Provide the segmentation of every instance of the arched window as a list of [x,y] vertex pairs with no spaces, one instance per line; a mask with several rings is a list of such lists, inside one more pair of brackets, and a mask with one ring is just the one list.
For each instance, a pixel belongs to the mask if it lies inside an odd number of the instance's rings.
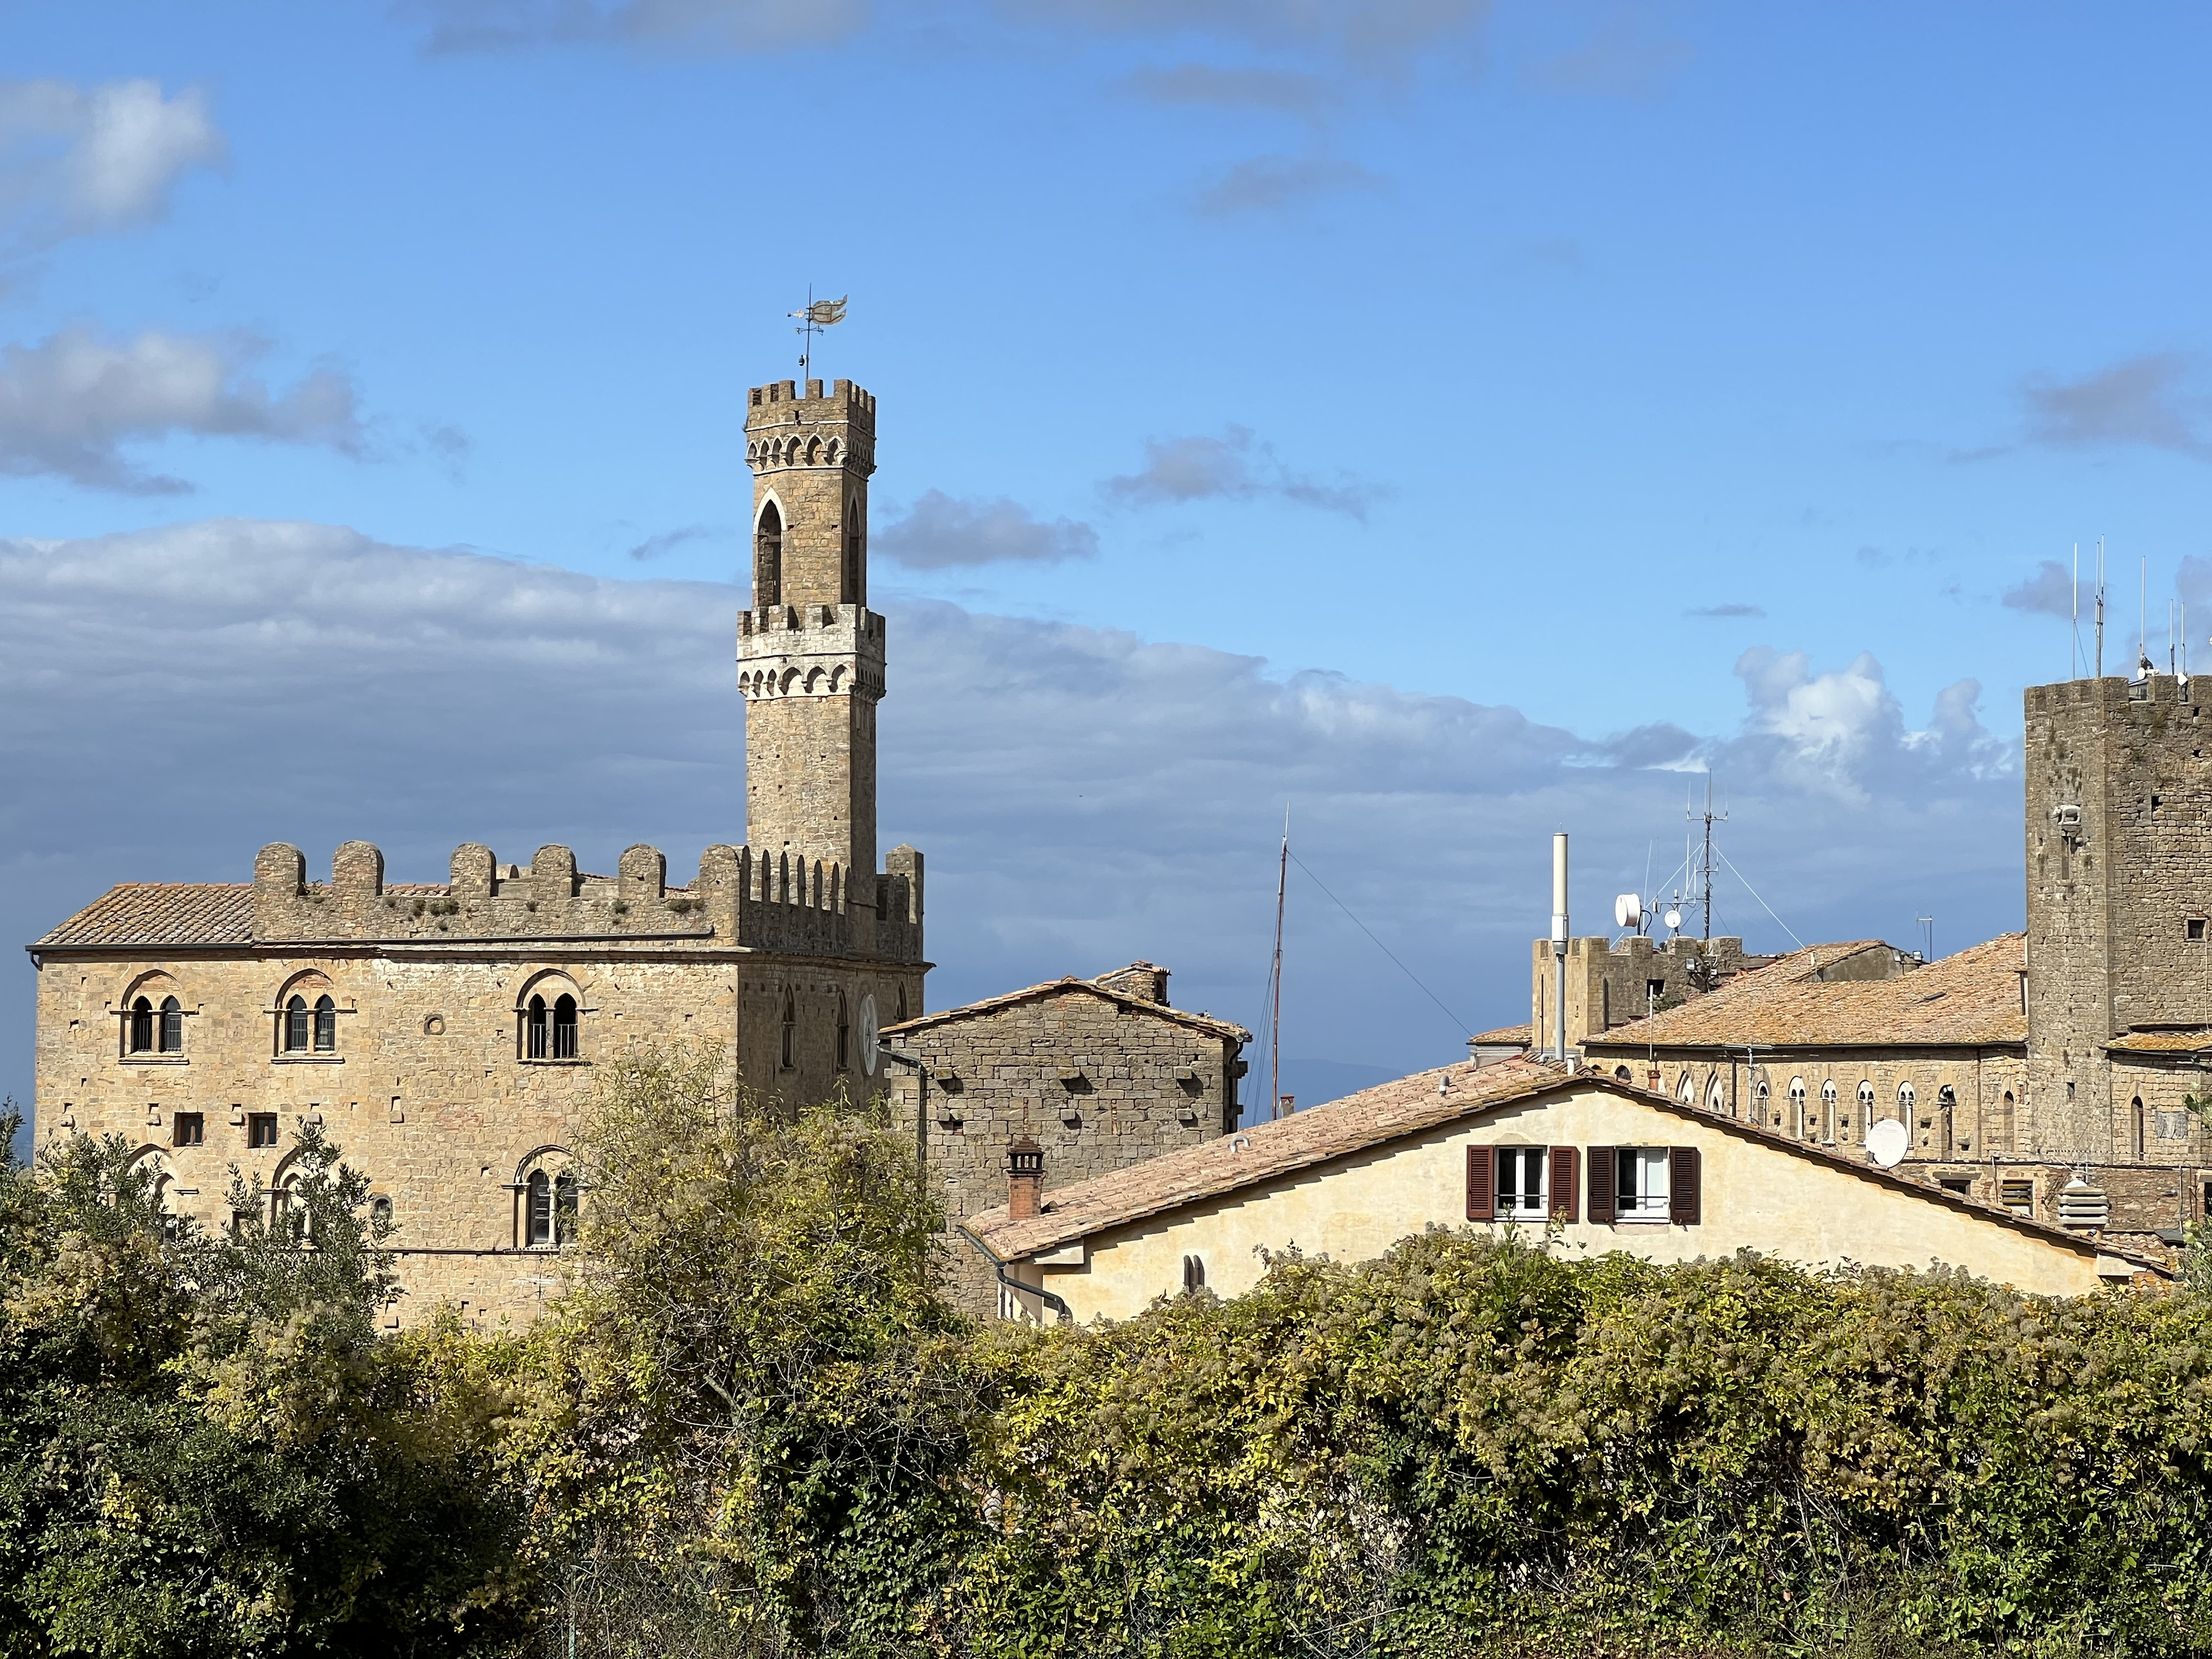
[[1692,1074],[1686,1068],[1680,1077],[1677,1092],[1679,1099],[1685,1103],[1691,1103],[1694,1099],[1694,1086]]
[[565,1172],[556,1177],[553,1185],[553,1230],[556,1244],[566,1245],[574,1242],[578,1201],[578,1182],[573,1174]]
[[1763,1079],[1755,1083],[1753,1092],[1753,1121],[1761,1127],[1770,1127],[1768,1107],[1770,1099],[1769,1084]]
[[1790,1127],[1792,1136],[1805,1139],[1808,1130],[1806,1112],[1807,1088],[1802,1077],[1793,1077],[1789,1086],[1788,1096],[1790,1106]]
[[130,1012],[128,1048],[132,1054],[154,1050],[155,1042],[154,1012],[149,1000],[141,995],[132,1005]]
[[896,1000],[896,1023],[902,1024],[908,1017],[907,994],[905,988],[902,985],[898,988]]
[[546,1170],[540,1169],[532,1171],[527,1178],[526,1191],[526,1243],[532,1248],[550,1248],[555,1243],[555,1207],[552,1180]]
[[2139,1160],[2145,1157],[2146,1149],[2144,1104],[2139,1096],[2131,1100],[2131,1139],[2134,1158]]
[[1863,1079],[1857,1088],[1857,1103],[1861,1117],[1863,1129],[1873,1121],[1875,1100],[1875,1093],[1870,1080]]
[[1626,1064],[1617,1066],[1614,1074],[1617,1079],[1626,1081],[1632,1080],[1632,1071]]
[[1836,1139],[1838,1091],[1834,1080],[1829,1079],[1823,1083],[1821,1090],[1821,1140],[1832,1145]]
[[560,1060],[573,1060],[578,1057],[578,1007],[574,998],[565,993],[556,999],[552,1008],[552,1057]]
[[1721,1113],[1725,1109],[1727,1103],[1726,1095],[1720,1075],[1717,1073],[1710,1079],[1706,1097],[1706,1109],[1716,1113]]
[[526,1032],[526,1056],[531,1059],[548,1058],[549,1049],[548,1008],[542,995],[533,994],[527,1004],[525,1018]]
[[781,1023],[780,1065],[785,1070],[793,1069],[795,1066],[796,1012],[794,996],[787,990],[783,1003]]
[[1937,1099],[1936,1148],[1944,1156],[1950,1156],[1956,1149],[1956,1097],[1954,1089],[1950,1085],[1939,1085]]
[[161,1052],[167,1054],[180,1054],[183,1050],[183,1010],[178,999],[173,995],[165,998],[161,1005],[159,1044]]
[[850,1028],[848,1003],[844,993],[841,991],[838,995],[837,1018],[836,1031],[836,1062],[837,1070],[842,1072],[849,1069]]
[[369,1204],[369,1217],[372,1228],[380,1232],[389,1231],[392,1224],[392,1201],[388,1196],[378,1195],[372,1198]]
[[1206,1282],[1203,1258],[1195,1255],[1187,1255],[1182,1259],[1183,1291],[1188,1294],[1204,1288]]
[[295,994],[286,1001],[283,1019],[283,1048],[288,1052],[305,1052],[308,1048],[310,1038],[310,1024],[308,1006],[303,997]]
[[842,602],[856,605],[866,603],[862,590],[863,551],[861,509],[856,496],[847,502],[844,527],[844,563]]
[[2002,1093],[1998,1116],[1997,1129],[1999,1145],[1996,1150],[2009,1153],[2014,1150],[2015,1117],[2015,1099],[2013,1092],[2008,1090]]
[[764,504],[757,526],[756,547],[755,601],[757,609],[781,604],[781,563],[783,537],[783,525],[778,505],[772,500]]
[[313,1009],[313,1046],[317,1052],[331,1052],[335,1050],[337,1027],[335,1002],[330,995],[325,994],[318,998]]
[[1912,1121],[1917,1097],[1912,1083],[1906,1081],[1899,1084],[1897,1093],[1897,1109],[1899,1120],[1910,1128],[1913,1126]]

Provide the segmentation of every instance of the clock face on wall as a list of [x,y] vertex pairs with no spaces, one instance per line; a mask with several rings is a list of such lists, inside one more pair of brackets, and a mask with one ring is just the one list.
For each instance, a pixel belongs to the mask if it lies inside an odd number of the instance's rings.
[[860,1002],[858,1012],[859,1052],[865,1075],[872,1077],[878,1069],[880,1047],[879,1020],[873,994],[864,994]]

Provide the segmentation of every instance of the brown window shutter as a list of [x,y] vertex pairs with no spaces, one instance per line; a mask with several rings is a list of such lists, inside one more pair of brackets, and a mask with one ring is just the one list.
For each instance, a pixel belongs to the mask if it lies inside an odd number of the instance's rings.
[[1488,1221],[1494,1217],[1495,1158],[1492,1146],[1469,1146],[1467,1152],[1467,1216],[1469,1220]]
[[1588,1176],[1587,1216],[1591,1224],[1612,1224],[1616,1220],[1617,1148],[1607,1146],[1592,1146],[1587,1150]]
[[1571,1146],[1549,1147],[1549,1208],[1551,1218],[1571,1224],[1577,1220],[1579,1188],[1578,1149]]
[[1676,1146],[1670,1149],[1670,1220],[1676,1224],[1696,1225],[1701,1222],[1700,1156],[1698,1148]]

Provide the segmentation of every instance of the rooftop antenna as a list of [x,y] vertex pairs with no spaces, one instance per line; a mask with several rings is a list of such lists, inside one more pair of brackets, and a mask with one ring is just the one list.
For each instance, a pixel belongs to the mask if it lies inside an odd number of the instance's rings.
[[2105,569],[2105,538],[2100,536],[2098,539],[2095,558],[2094,600],[2095,678],[2102,679],[2102,654],[2106,594]]
[[1555,1058],[1563,1066],[1567,1063],[1565,1001],[1565,965],[1569,938],[1568,891],[1569,888],[1569,842],[1565,831],[1554,833],[1553,846],[1553,906],[1551,940],[1555,965],[1554,1008]]
[[2081,647],[2079,623],[2079,545],[2077,540],[2073,546],[2071,641],[2069,658],[2069,679],[2078,679]]
[[1930,962],[1934,960],[1932,928],[1934,918],[1930,915],[1916,915],[1916,922],[1922,932],[1923,939],[1923,962]]
[[1716,813],[1713,799],[1713,775],[1709,769],[1707,775],[1707,799],[1701,816],[1692,805],[1688,814],[1693,822],[1702,817],[1703,830],[1702,853],[1698,855],[1698,878],[1702,884],[1701,895],[1704,914],[1704,939],[1709,945],[1712,936],[1712,883],[1713,864],[1712,828],[1715,823],[1728,821],[1725,810]]
[[790,318],[800,319],[800,326],[793,331],[802,336],[803,344],[799,364],[802,382],[807,377],[811,366],[811,344],[814,336],[821,331],[844,320],[848,295],[834,300],[816,300],[810,283],[808,301],[802,311],[787,313]]
[[2147,555],[2142,557],[2139,633],[2139,652],[2138,670],[2144,678],[2148,678],[2151,666],[2147,647],[2148,611],[2147,606]]
[[2179,678],[2178,639],[2176,633],[2175,601],[2169,599],[2169,659],[2168,670],[2170,677]]
[[1287,874],[1289,809],[1286,805],[1279,867],[1278,902],[1269,996],[1271,1017],[1269,1064],[1269,1121],[1279,1117],[1281,1097],[1279,1088],[1279,1019],[1283,927]]

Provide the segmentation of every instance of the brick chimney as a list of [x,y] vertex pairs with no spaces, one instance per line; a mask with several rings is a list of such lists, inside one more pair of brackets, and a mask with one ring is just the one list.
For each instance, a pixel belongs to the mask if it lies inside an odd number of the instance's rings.
[[1010,1219],[1017,1221],[1035,1218],[1040,1213],[1042,1182],[1042,1152],[1039,1144],[1026,1135],[1012,1142],[1009,1149],[1008,1170],[1008,1208]]

